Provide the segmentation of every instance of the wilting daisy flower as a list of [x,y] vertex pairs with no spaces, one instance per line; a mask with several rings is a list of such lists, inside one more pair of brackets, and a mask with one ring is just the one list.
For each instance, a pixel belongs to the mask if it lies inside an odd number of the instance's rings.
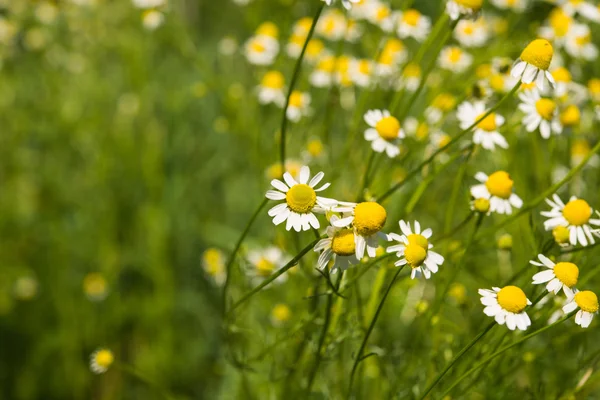
[[98,349],[91,354],[90,359],[90,367],[91,371],[97,374],[101,374],[107,371],[109,367],[113,364],[114,360],[114,355],[110,350],[106,349]]
[[438,271],[439,267],[444,261],[444,257],[437,253],[431,250],[433,246],[429,241],[433,231],[429,228],[422,231],[418,221],[414,221],[414,233],[409,224],[411,223],[400,220],[399,224],[402,235],[391,233],[388,236],[389,240],[394,240],[400,243],[389,247],[385,250],[389,253],[395,253],[400,259],[393,265],[400,266],[407,264],[412,268],[411,275],[411,279],[421,275],[428,279]]
[[382,206],[375,202],[365,202],[359,203],[339,202],[340,206],[334,207],[333,211],[342,213],[344,217],[330,223],[336,227],[345,228],[351,224],[354,231],[355,249],[356,258],[362,259],[366,250],[369,257],[375,257],[377,251],[379,238],[387,239],[386,235],[380,232],[385,224],[387,217],[386,210]]
[[108,285],[103,275],[95,272],[91,272],[86,275],[83,280],[83,289],[86,296],[89,300],[94,301],[102,301],[107,297],[108,293]]
[[553,48],[549,41],[544,39],[536,39],[529,44],[522,52],[519,59],[515,62],[511,71],[512,76],[521,80],[521,82],[529,84],[535,82],[537,87],[543,90],[547,80],[553,87],[554,79],[548,70],[554,53]]
[[598,314],[599,305],[597,295],[591,291],[575,291],[575,294],[571,300],[563,308],[564,313],[570,313],[580,308],[575,317],[575,323],[579,325],[583,328],[587,328],[590,324],[595,314]]
[[364,118],[365,122],[371,127],[366,130],[364,134],[365,139],[371,142],[372,149],[376,152],[381,153],[385,151],[389,158],[395,158],[400,152],[398,145],[398,140],[406,136],[401,128],[400,122],[386,110],[370,110],[365,113]]
[[251,64],[258,65],[268,65],[272,64],[279,51],[279,44],[277,40],[269,36],[263,35],[250,37],[246,43],[244,49],[246,58]]
[[[252,279],[257,281],[257,283],[262,281],[270,276],[285,265],[289,259],[280,249],[274,246],[272,246],[262,249],[249,251],[247,257],[250,264],[247,272]],[[282,273],[276,280],[277,283],[282,283],[287,279],[287,275]]]
[[573,245],[581,244],[583,246],[595,243],[594,237],[592,233],[592,226],[600,226],[600,219],[592,219],[591,217],[594,211],[586,201],[573,196],[569,200],[569,202],[565,205],[557,194],[554,194],[552,200],[546,199],[547,204],[553,208],[549,211],[544,211],[540,214],[548,218],[544,223],[545,230],[551,230],[559,226],[565,226],[569,231],[569,242]]
[[501,9],[509,9],[515,11],[522,11],[526,8],[528,0],[491,0],[491,3],[495,6]]
[[537,90],[531,90],[518,94],[521,101],[518,107],[525,115],[522,122],[528,132],[534,132],[537,128],[544,139],[548,139],[552,132],[559,134],[563,131],[558,116],[558,111],[556,102],[549,98],[542,98]]
[[560,6],[566,15],[572,16],[577,13],[583,17],[596,22],[600,22],[600,9],[593,4],[587,1],[581,0],[560,0]]
[[319,241],[314,248],[314,252],[321,252],[318,261],[318,265],[321,270],[325,269],[333,257],[334,263],[330,272],[335,273],[339,270],[343,272],[351,266],[360,263],[355,254],[356,250],[354,230],[348,226],[343,227],[333,225],[341,219],[337,215],[333,215],[330,220],[331,225],[327,227],[326,232],[328,237]]
[[512,207],[519,208],[522,206],[523,202],[517,195],[513,193],[513,187],[514,183],[507,172],[503,171],[496,171],[488,177],[484,172],[478,172],[474,177],[483,184],[481,184],[471,187],[471,195],[476,198],[484,198],[490,200],[490,211],[502,214],[512,214]]
[[[508,146],[506,139],[498,132],[497,128],[504,124],[504,117],[495,113],[491,113],[480,122],[476,126],[473,137],[473,142],[477,144],[481,144],[484,149],[490,150],[494,150],[496,145],[506,149]],[[457,117],[460,122],[460,129],[466,129],[481,118],[486,112],[486,108],[484,102],[477,102],[473,103],[467,102],[463,102],[458,108]]]
[[313,188],[323,179],[324,173],[319,171],[309,182],[310,174],[310,170],[308,166],[304,166],[300,169],[299,178],[299,184],[288,171],[283,176],[285,183],[277,179],[272,179],[271,184],[276,190],[267,190],[266,197],[271,200],[285,200],[285,202],[277,205],[269,210],[268,215],[273,217],[273,224],[278,225],[286,220],[286,230],[290,230],[292,227],[298,232],[301,230],[308,230],[312,227],[318,229],[320,226],[319,221],[312,212],[323,213],[337,203],[334,200],[318,196],[315,194],[329,187],[330,183],[326,183],[317,189]]
[[579,274],[579,270],[577,266],[570,262],[561,262],[555,263],[542,254],[538,254],[538,258],[540,262],[533,260],[529,262],[533,265],[548,268],[533,275],[533,284],[540,284],[547,283],[546,288],[549,292],[556,294],[562,289],[569,300],[574,294],[573,289],[577,283]]
[[275,70],[270,70],[263,77],[260,84],[257,88],[258,99],[260,104],[268,104],[272,103],[282,107],[284,106],[286,100],[284,90],[284,77],[282,73]]
[[456,39],[462,46],[469,47],[478,47],[483,46],[488,39],[489,35],[488,29],[483,18],[476,21],[468,20],[460,20],[457,25],[454,31],[454,35]]
[[[362,0],[341,0],[343,7],[347,9],[351,9],[353,4],[359,3]],[[323,1],[328,5],[330,5],[334,3],[336,1],[334,0],[321,0]]]
[[568,54],[576,58],[584,59],[588,61],[592,61],[598,58],[598,49],[592,41],[592,37],[590,29],[586,24],[574,24],[568,33],[564,45],[564,47]]
[[312,85],[319,88],[328,87],[333,84],[336,70],[336,57],[328,55],[321,58],[317,63],[315,67],[309,76],[309,80]]
[[501,289],[493,286],[493,290],[485,289],[479,289],[478,293],[482,296],[480,300],[483,305],[485,305],[484,312],[487,316],[494,317],[497,323],[501,325],[505,325],[511,330],[518,329],[524,331],[531,325],[531,321],[525,310],[526,306],[531,304],[522,290],[515,286],[506,286]]
[[223,254],[220,250],[214,248],[210,248],[205,250],[202,256],[202,266],[207,275],[213,278],[216,284],[220,285],[224,283],[226,279],[226,271],[225,258]]
[[456,46],[449,46],[444,48],[441,52],[439,57],[438,62],[441,68],[457,73],[460,73],[466,70],[472,63],[473,57],[469,54],[465,52],[460,48]]
[[414,9],[410,9],[403,12],[399,11],[396,15],[397,21],[397,33],[400,38],[412,37],[419,41],[423,41],[429,34],[431,27],[431,20],[427,17],[423,15],[418,11]]
[[310,115],[311,111],[309,107],[311,100],[310,94],[294,90],[290,95],[288,107],[286,111],[286,115],[289,120],[293,122],[297,122],[304,116]]
[[448,0],[446,4],[446,11],[452,20],[456,20],[460,18],[473,19],[477,19],[483,4],[483,0]]

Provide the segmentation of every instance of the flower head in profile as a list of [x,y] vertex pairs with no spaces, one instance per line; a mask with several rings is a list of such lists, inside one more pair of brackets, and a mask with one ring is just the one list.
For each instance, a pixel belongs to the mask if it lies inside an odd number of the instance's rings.
[[350,267],[359,263],[359,261],[356,256],[356,247],[354,230],[348,225],[344,227],[334,225],[341,219],[337,215],[333,215],[330,220],[331,224],[326,230],[327,237],[319,241],[314,248],[314,252],[321,252],[318,261],[318,268],[324,270],[333,258],[334,263],[331,269],[331,273],[335,273],[339,270],[343,272]]
[[114,362],[114,355],[109,349],[102,348],[93,352],[90,357],[90,367],[91,371],[97,374],[105,373]]
[[519,59],[515,62],[511,71],[512,76],[521,80],[521,82],[528,84],[534,82],[539,89],[543,90],[547,80],[552,87],[554,84],[554,79],[548,70],[553,57],[554,51],[552,46],[548,40],[544,39],[536,39],[529,44],[522,52]]
[[557,104],[552,98],[541,97],[537,90],[528,90],[519,94],[520,101],[519,108],[525,115],[522,122],[528,132],[532,132],[539,129],[540,134],[544,139],[548,139],[552,133],[559,134],[562,132],[562,126],[560,122]]
[[278,225],[286,221],[286,230],[293,228],[296,232],[310,230],[312,226],[315,230],[320,227],[319,222],[313,212],[323,213],[337,203],[333,200],[317,196],[317,192],[324,190],[329,187],[330,183],[324,183],[320,188],[315,189],[324,176],[324,172],[319,172],[310,180],[310,170],[308,166],[304,166],[300,169],[299,182],[295,180],[289,172],[284,173],[283,178],[285,183],[277,179],[272,179],[271,184],[276,190],[268,190],[265,195],[268,199],[277,201],[284,200],[284,202],[277,205],[269,210],[268,215],[273,217],[273,224]]
[[477,19],[483,5],[483,0],[448,0],[446,4],[446,12],[452,20],[456,20],[460,18],[467,19]]
[[350,225],[354,233],[355,251],[357,259],[362,259],[366,250],[369,257],[376,257],[379,238],[387,239],[387,236],[381,232],[387,219],[387,213],[384,207],[375,202],[364,202],[360,203],[340,202],[339,206],[334,207],[333,211],[342,213],[343,217],[335,221],[331,221],[332,226],[344,228]]
[[[505,120],[503,116],[492,112],[477,124],[474,131],[473,140],[474,144],[480,144],[484,149],[493,151],[496,145],[503,148],[508,148],[508,144],[505,138],[498,132],[498,128],[504,124]],[[479,102],[471,103],[467,101],[459,105],[457,112],[457,116],[460,123],[460,129],[466,129],[482,118],[486,113],[486,108],[484,102]]]
[[370,141],[373,151],[381,153],[385,151],[389,158],[395,158],[400,152],[398,145],[399,139],[406,137],[397,118],[391,115],[388,110],[368,110],[364,116],[364,120],[370,127],[365,131],[364,136],[366,140]]
[[[248,252],[247,258],[250,264],[247,272],[251,279],[257,283],[259,283],[270,276],[285,265],[289,259],[278,247],[270,246],[265,248],[252,250]],[[287,274],[281,274],[274,282],[281,283],[286,282]]]
[[284,91],[285,87],[285,82],[283,74],[279,71],[275,70],[270,70],[263,77],[260,84],[257,88],[258,99],[260,104],[275,104],[280,107],[284,106],[286,100]]
[[559,227],[565,227],[569,233],[569,243],[574,246],[578,244],[585,246],[596,243],[593,235],[592,228],[600,226],[600,219],[591,218],[594,211],[590,205],[585,200],[572,196],[566,204],[560,198],[557,194],[553,194],[552,200],[546,198],[546,203],[551,207],[551,211],[542,211],[541,215],[548,218],[544,223],[545,230],[553,230]]
[[579,309],[575,317],[575,323],[583,328],[589,327],[594,316],[594,315],[598,313],[599,305],[597,295],[591,291],[575,291],[575,294],[569,302],[563,306],[563,312],[570,313],[578,309]]
[[389,247],[385,250],[389,253],[395,253],[400,259],[394,263],[395,266],[409,265],[411,268],[411,279],[421,275],[428,279],[438,271],[439,267],[444,261],[444,257],[437,253],[431,250],[433,246],[429,241],[432,235],[432,230],[428,228],[422,231],[418,221],[414,221],[414,230],[412,230],[409,222],[402,220],[399,223],[402,234],[390,233],[388,238],[399,243]]
[[542,254],[538,254],[539,262],[534,260],[530,261],[531,264],[540,267],[547,268],[544,270],[533,275],[533,284],[542,284],[546,283],[546,289],[550,292],[557,294],[561,291],[561,288],[569,300],[574,294],[573,290],[578,281],[579,273],[579,269],[574,263],[568,262],[561,262],[555,263]]
[[496,322],[501,325],[505,325],[511,330],[517,329],[524,331],[531,325],[531,321],[527,313],[524,311],[527,305],[531,305],[524,292],[519,287],[513,286],[506,286],[502,288],[493,287],[492,290],[486,289],[479,289],[478,293],[482,296],[480,300],[485,307],[484,310],[485,315],[495,318]]
[[471,195],[475,198],[481,198],[489,200],[490,204],[490,211],[500,214],[512,214],[512,207],[519,208],[523,205],[522,200],[513,191],[513,187],[514,183],[507,172],[503,171],[497,171],[489,176],[482,172],[478,172],[474,177],[482,183],[471,187]]

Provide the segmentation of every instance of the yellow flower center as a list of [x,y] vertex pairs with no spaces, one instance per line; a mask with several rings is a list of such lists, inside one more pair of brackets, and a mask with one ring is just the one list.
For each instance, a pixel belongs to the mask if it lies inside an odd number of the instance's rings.
[[424,262],[427,256],[427,251],[421,246],[417,244],[409,244],[404,251],[404,255],[407,262],[412,268],[417,268],[421,266]]
[[567,69],[563,67],[560,67],[556,69],[551,73],[556,82],[571,82],[572,78],[570,73]]
[[316,203],[316,193],[313,188],[305,184],[297,184],[292,186],[286,194],[286,202],[289,208],[293,211],[297,213],[307,213],[312,210]]
[[360,60],[358,64],[358,69],[361,74],[367,75],[369,74],[371,69],[370,64],[368,60]]
[[344,229],[337,232],[332,239],[332,250],[336,255],[345,256],[352,256],[355,252],[355,240],[353,231],[350,229]]
[[317,64],[316,70],[317,69],[326,72],[330,73],[334,71],[336,66],[335,58],[331,56],[329,56],[322,58]]
[[579,108],[574,105],[570,105],[561,113],[560,117],[561,123],[565,126],[570,126],[577,125],[580,121],[581,114]]
[[542,39],[536,39],[529,44],[522,52],[520,58],[524,61],[540,69],[545,70],[549,68],[553,55],[553,48],[549,41]]
[[428,245],[429,245],[427,238],[420,234],[412,234],[407,237],[409,245],[416,245],[421,247],[426,250],[428,249]]
[[443,134],[439,137],[437,145],[440,149],[441,148],[445,146],[451,141],[451,137],[447,134]]
[[261,35],[269,36],[270,37],[277,38],[278,36],[278,29],[276,25],[274,23],[270,22],[264,22],[264,23],[260,25],[257,29],[256,34]]
[[389,39],[386,43],[382,52],[389,52],[396,53],[400,52],[404,49],[404,45],[403,44],[400,40],[396,39]]
[[504,89],[504,77],[500,74],[494,74],[494,75],[490,77],[490,81],[489,82],[492,89],[498,92],[503,91]]
[[486,78],[490,76],[492,72],[492,69],[490,64],[480,64],[476,69],[476,74],[478,78],[482,79]]
[[322,41],[317,39],[311,39],[307,45],[306,52],[308,56],[313,58],[319,55],[323,51],[324,47],[324,45]]
[[323,145],[321,141],[317,139],[313,140],[312,140],[308,143],[307,148],[308,151],[311,156],[316,157],[320,155],[322,153],[323,149]]
[[419,78],[421,74],[421,70],[418,64],[412,63],[410,63],[405,66],[403,73],[405,77],[418,78]]
[[326,33],[330,34],[334,31],[336,24],[336,22],[334,18],[332,17],[328,17],[324,22],[324,28],[323,28]]
[[564,37],[568,33],[570,25],[572,21],[571,17],[564,13],[561,8],[555,8],[550,14],[549,18],[549,22],[554,32],[557,37]]
[[264,76],[262,80],[262,86],[273,89],[279,89],[283,88],[284,84],[284,77],[282,73],[278,71],[268,71]]
[[581,199],[577,199],[568,202],[565,206],[562,211],[564,218],[568,221],[570,225],[580,226],[586,224],[589,220],[592,213],[592,209],[586,201]]
[[114,360],[114,356],[112,352],[108,350],[104,349],[98,351],[95,356],[95,363],[99,366],[106,369],[107,368],[112,364]]
[[456,102],[454,96],[448,93],[441,93],[435,98],[432,104],[433,107],[439,109],[443,111],[447,111],[451,110],[454,106]]
[[540,116],[544,119],[548,121],[552,120],[556,109],[556,104],[553,100],[546,98],[542,98],[536,101],[535,106],[536,110]]
[[588,34],[576,37],[575,42],[576,40],[576,44],[580,46],[583,46],[591,42],[591,35],[589,32]]
[[364,202],[358,204],[355,208],[354,212],[355,216],[354,221],[354,225],[358,233],[362,236],[368,237],[380,231],[385,224],[387,216],[386,210],[382,206],[375,202]]
[[376,10],[375,17],[377,21],[380,21],[386,18],[391,14],[391,9],[386,6],[382,5]]
[[558,244],[564,244],[569,242],[570,238],[570,234],[569,229],[563,226],[558,226],[552,230],[552,233],[555,240]]
[[580,309],[586,312],[593,313],[597,312],[599,308],[598,299],[596,294],[590,291],[581,291],[575,294],[574,299]]
[[498,303],[503,309],[512,313],[518,314],[522,312],[527,305],[527,299],[525,293],[519,288],[515,286],[506,286],[498,292],[497,297]]
[[460,48],[456,47],[452,47],[449,52],[448,57],[451,63],[456,63],[460,61],[462,54],[462,52]]
[[[478,123],[477,127],[483,130],[488,132],[492,132],[496,130],[497,127],[496,122],[496,117],[495,113],[492,113],[487,116],[480,122]],[[479,120],[485,113],[479,115],[475,120]]]
[[576,139],[573,144],[571,150],[571,156],[586,156],[588,155],[590,151],[590,147],[588,142],[584,139]]
[[400,130],[400,123],[396,118],[392,116],[388,116],[383,118],[377,122],[375,128],[380,136],[384,139],[389,141],[397,138]]
[[427,124],[423,122],[420,122],[418,126],[415,135],[418,140],[425,140],[429,135],[429,128]]
[[454,2],[466,8],[473,9],[471,10],[477,11],[481,9],[482,8],[483,0],[454,0]]
[[466,35],[471,36],[474,32],[474,27],[472,24],[468,23],[463,27],[463,33]]
[[579,272],[578,268],[575,264],[568,262],[559,262],[554,266],[553,270],[556,277],[565,285],[570,288],[577,284]]
[[293,91],[290,96],[289,101],[289,106],[300,108],[303,106],[304,101],[304,97],[302,92],[298,91]]
[[596,78],[592,78],[594,79],[589,80],[588,85],[588,90],[593,94],[600,94],[600,79]]
[[102,275],[98,273],[90,273],[85,276],[83,283],[85,293],[90,296],[96,296],[103,295],[106,291],[107,284],[106,281]]
[[508,199],[512,193],[512,189],[514,183],[507,172],[503,171],[497,171],[490,175],[485,183],[486,188],[487,188],[491,195],[504,199]]
[[261,258],[255,265],[257,274],[264,277],[271,275],[275,267],[273,263],[268,260],[264,258]]
[[266,51],[266,47],[259,41],[253,41],[250,46],[252,50],[253,51],[257,53],[262,53]]
[[291,312],[288,306],[287,306],[283,304],[278,304],[273,308],[272,313],[272,315],[273,319],[279,322],[285,322],[289,320],[291,316]]
[[478,198],[474,200],[473,205],[474,209],[478,212],[483,213],[487,213],[489,210],[490,206],[490,202],[488,199],[482,198]]
[[403,21],[407,24],[411,26],[417,26],[418,23],[421,17],[421,15],[417,10],[411,9],[406,11],[405,11],[403,15]]

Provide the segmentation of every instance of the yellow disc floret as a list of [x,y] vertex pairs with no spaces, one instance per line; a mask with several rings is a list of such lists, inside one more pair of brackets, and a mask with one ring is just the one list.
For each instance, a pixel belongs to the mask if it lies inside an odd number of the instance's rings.
[[420,234],[412,234],[407,237],[409,245],[416,245],[421,247],[426,250],[428,249],[429,244],[427,238]]
[[565,285],[570,288],[576,285],[578,280],[579,272],[578,267],[574,264],[570,262],[559,262],[554,266],[553,270],[556,277]]
[[568,202],[565,206],[562,211],[563,217],[572,225],[578,226],[586,224],[589,220],[592,213],[592,209],[586,201],[581,199],[577,199]]
[[350,229],[344,229],[337,232],[332,239],[331,247],[333,252],[337,255],[344,256],[352,256],[355,252],[355,239],[353,231]]
[[598,299],[596,294],[590,291],[581,291],[576,293],[574,299],[580,309],[586,312],[593,313],[597,312],[599,308]]
[[263,78],[261,84],[264,87],[274,89],[279,89],[283,88],[284,84],[284,77],[282,73],[278,71],[273,70],[266,73]]
[[375,202],[365,202],[357,204],[354,211],[355,216],[354,221],[354,225],[359,235],[368,237],[380,231],[385,224],[387,216],[386,210],[382,206]]
[[579,109],[576,105],[568,105],[563,111],[560,116],[560,120],[563,126],[573,126],[579,124],[581,117],[581,113]]
[[489,211],[490,207],[490,202],[488,199],[482,198],[478,198],[473,201],[473,206],[474,210],[480,213],[486,213]]
[[497,297],[498,303],[503,309],[512,313],[518,314],[522,312],[527,305],[527,299],[525,293],[519,288],[515,286],[506,286],[498,292]]
[[304,96],[302,92],[294,90],[291,94],[289,98],[289,106],[300,108],[303,106],[304,102]]
[[256,262],[255,266],[257,274],[264,277],[271,275],[275,267],[275,265],[270,261],[265,258],[261,258]]
[[278,36],[279,30],[277,26],[272,22],[267,21],[263,23],[257,28],[256,33],[258,35],[263,35],[271,37],[276,39]]
[[313,188],[305,184],[298,184],[291,187],[290,189],[286,194],[286,202],[289,208],[293,211],[297,213],[307,213],[312,210],[316,203],[316,193]]
[[487,188],[491,195],[504,199],[508,199],[511,195],[514,182],[510,177],[508,173],[504,171],[497,171],[490,175],[485,183],[486,188]]
[[553,55],[553,48],[549,41],[542,39],[536,39],[529,44],[522,52],[520,58],[524,61],[540,69],[545,70],[549,68]]
[[[478,128],[488,132],[492,132],[496,130],[497,126],[496,121],[496,117],[495,113],[492,113],[487,116],[480,122],[477,125]],[[476,121],[480,119],[486,113],[479,115],[476,119]]]
[[454,0],[454,2],[461,6],[477,11],[481,9],[482,8],[483,0]]
[[563,226],[557,226],[552,230],[552,234],[557,244],[565,244],[569,243],[570,239],[570,234],[569,229]]
[[393,140],[397,138],[400,130],[400,123],[395,117],[391,116],[387,116],[378,121],[375,127],[380,137],[386,140]]
[[553,119],[556,108],[556,104],[553,100],[546,98],[542,98],[536,101],[535,106],[537,113],[544,119],[549,121]]
[[94,357],[94,360],[96,364],[100,367],[107,370],[114,361],[114,357],[113,353],[109,350],[105,349],[100,349],[102,350],[97,351]]
[[427,256],[427,251],[421,246],[417,244],[409,244],[404,251],[404,255],[406,260],[408,264],[412,268],[417,268],[421,266],[424,262]]
[[420,19],[421,15],[418,11],[413,9],[408,9],[410,10],[405,11],[403,15],[403,22],[411,26],[417,26],[418,23]]
[[272,317],[275,321],[280,322],[285,322],[289,320],[291,316],[291,311],[287,305],[283,304],[276,304],[272,311]]

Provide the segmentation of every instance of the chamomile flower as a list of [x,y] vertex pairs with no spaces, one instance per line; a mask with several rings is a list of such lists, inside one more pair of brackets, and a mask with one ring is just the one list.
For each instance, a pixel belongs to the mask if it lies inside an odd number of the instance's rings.
[[399,82],[399,87],[404,88],[409,91],[412,92],[416,91],[421,81],[421,69],[419,65],[415,63],[408,63],[404,68],[402,72],[402,76]]
[[226,263],[224,254],[218,249],[214,248],[207,248],[202,255],[202,266],[206,274],[210,276],[214,280],[217,285],[221,285],[225,282],[226,278]]
[[551,41],[559,47],[563,45],[574,21],[572,17],[568,15],[560,8],[554,8],[550,13],[546,24],[539,28],[538,32],[541,38]]
[[455,73],[461,73],[468,69],[472,63],[473,57],[469,54],[463,51],[460,47],[454,46],[448,46],[443,49],[440,54],[438,61],[439,66],[443,69],[445,69]]
[[504,10],[523,11],[527,6],[527,1],[529,0],[491,0],[491,3],[495,6],[499,8]]
[[[341,0],[343,7],[348,10],[352,8],[353,4],[355,4],[360,2],[360,0]],[[321,0],[323,1],[328,5],[330,6],[331,5],[336,1],[334,0]]]
[[372,78],[374,69],[373,62],[367,59],[353,59],[350,63],[348,72],[352,81],[356,86],[361,87],[368,87],[371,83]]
[[482,172],[478,172],[474,177],[482,183],[471,187],[471,195],[476,198],[483,198],[490,200],[490,211],[500,214],[512,214],[512,208],[521,208],[523,204],[522,200],[513,191],[513,187],[514,183],[507,172],[503,171],[497,171],[488,176]]
[[272,70],[266,73],[263,77],[260,84],[257,88],[257,95],[260,104],[275,104],[278,106],[283,107],[286,99],[284,90],[285,88],[285,82],[283,74],[280,71]]
[[279,51],[279,44],[277,40],[272,37],[264,35],[256,35],[249,38],[244,47],[245,55],[247,59],[251,64],[264,66],[267,65],[271,65],[274,61]]
[[395,158],[400,152],[398,145],[398,140],[405,137],[404,131],[402,130],[399,120],[392,116],[388,110],[368,110],[364,116],[364,120],[370,127],[365,131],[364,136],[366,140],[370,141],[373,151],[380,153],[385,151],[389,158]]
[[474,198],[470,203],[470,209],[481,214],[488,215],[491,213],[490,208],[490,203],[489,199],[485,198]]
[[152,9],[150,10],[145,10],[142,14],[142,24],[144,28],[151,31],[155,30],[160,27],[164,23],[165,17],[163,13],[156,10]]
[[[249,251],[247,257],[249,264],[248,274],[257,284],[270,276],[285,265],[287,263],[288,259],[280,249],[274,246],[271,246],[263,249]],[[283,283],[287,278],[287,274],[282,274],[274,280],[278,283]]]
[[320,36],[332,41],[337,41],[344,38],[346,31],[347,24],[346,19],[343,13],[337,9],[327,9],[322,15],[317,24],[315,31]]
[[317,63],[315,67],[311,73],[309,77],[309,81],[313,86],[321,88],[330,86],[334,83],[335,79],[336,67],[336,59],[333,55],[328,55],[321,58]]
[[425,114],[427,121],[431,124],[435,124],[440,121],[443,115],[451,110],[455,107],[456,103],[456,99],[451,93],[442,92],[436,96],[432,102],[425,110]]
[[387,239],[386,235],[380,232],[385,224],[387,217],[386,209],[376,202],[365,202],[359,203],[339,202],[340,205],[331,209],[335,212],[342,212],[343,218],[331,222],[332,226],[344,228],[350,225],[354,231],[355,251],[357,259],[362,259],[366,250],[369,257],[375,257],[377,253],[378,243],[379,238]]
[[414,9],[409,9],[404,12],[400,11],[396,13],[397,23],[396,21],[397,26],[396,31],[399,37],[402,38],[412,37],[421,43],[428,36],[431,29],[431,21],[428,17],[423,15],[418,11]]
[[552,60],[554,51],[552,46],[548,40],[542,39],[536,39],[529,44],[522,52],[519,59],[515,62],[510,73],[514,78],[518,78],[522,82],[528,84],[534,82],[539,89],[543,90],[547,81],[553,86],[554,80],[548,69]]
[[385,3],[377,1],[372,3],[367,14],[367,20],[373,24],[380,27],[383,31],[387,32],[391,32],[393,30],[395,21],[393,12],[389,5]]
[[460,20],[457,25],[454,31],[454,35],[457,41],[464,47],[481,47],[487,42],[489,35],[489,31],[482,17],[478,21],[467,20]]
[[600,79],[596,78],[593,78],[588,81],[587,86],[588,91],[590,98],[591,96],[592,101],[597,103],[600,102]]
[[539,92],[535,90],[521,92],[519,95],[521,102],[518,107],[525,115],[522,122],[528,132],[532,132],[538,129],[541,135],[544,139],[548,139],[552,133],[559,134],[563,131],[558,116],[558,110],[556,102],[552,99],[540,96]]
[[533,284],[542,284],[546,283],[546,289],[550,292],[557,294],[561,291],[561,288],[569,300],[574,294],[573,290],[578,280],[579,274],[579,270],[577,266],[570,262],[561,262],[555,263],[542,254],[538,254],[539,262],[534,260],[530,261],[531,264],[540,267],[547,268],[544,270],[533,275]]
[[108,294],[108,285],[106,280],[102,274],[95,272],[91,272],[86,275],[83,280],[83,289],[86,296],[89,300],[96,302],[104,300]]
[[102,348],[93,352],[90,357],[90,367],[91,371],[97,374],[105,373],[114,362],[114,356],[112,352],[107,349]]
[[271,312],[271,321],[274,326],[278,327],[283,325],[291,319],[292,313],[289,307],[285,304],[276,304],[273,308]]
[[[504,124],[505,120],[501,115],[495,113],[491,113],[476,125],[472,140],[476,144],[481,144],[484,149],[489,150],[494,150],[496,145],[505,149],[509,147],[505,138],[498,132],[498,128]],[[478,102],[472,103],[468,102],[464,102],[458,106],[457,117],[460,122],[460,129],[466,129],[472,125],[482,117],[486,112],[486,108],[484,102]]]
[[376,61],[376,75],[382,77],[387,77],[393,74],[398,70],[398,66],[406,60],[407,56],[407,51],[403,42],[397,39],[391,38],[386,41],[382,49],[381,53]]
[[315,63],[322,57],[329,54],[329,50],[326,49],[325,44],[321,40],[313,38],[314,39],[310,39],[307,45],[304,57],[305,60],[310,63]]
[[437,273],[439,267],[444,261],[444,257],[437,253],[431,250],[433,246],[429,241],[432,235],[432,230],[428,228],[422,231],[418,221],[414,221],[413,227],[414,231],[412,230],[409,222],[401,220],[399,224],[402,235],[390,233],[387,239],[396,241],[400,244],[392,245],[385,250],[389,253],[395,253],[400,259],[394,263],[395,266],[401,266],[406,264],[411,267],[411,279],[423,275],[426,279],[430,279],[431,275]]
[[583,59],[587,61],[592,61],[598,58],[598,49],[592,41],[592,37],[590,29],[586,24],[573,24],[565,40],[564,47],[568,54],[573,57]]
[[541,215],[548,218],[544,223],[545,230],[552,230],[559,226],[565,226],[569,231],[569,242],[574,246],[578,244],[585,246],[596,243],[595,241],[592,229],[596,227],[600,227],[600,219],[595,219],[591,218],[594,211],[590,205],[585,200],[572,196],[566,204],[560,198],[557,194],[553,194],[552,200],[546,199],[547,204],[553,208],[549,211],[542,211]]
[[570,302],[563,306],[563,312],[568,314],[578,309],[580,309],[575,316],[575,323],[583,328],[589,327],[594,316],[594,315],[598,313],[599,305],[597,295],[591,291],[576,291]]
[[294,89],[290,95],[288,107],[286,111],[286,116],[290,121],[294,122],[298,122],[303,116],[308,116],[311,112],[310,107],[311,98],[310,94],[299,91]]
[[320,228],[320,224],[313,212],[322,213],[335,204],[334,200],[317,196],[317,193],[329,187],[330,183],[326,183],[319,188],[315,189],[324,176],[324,172],[318,172],[309,182],[310,174],[310,170],[308,166],[303,166],[300,171],[299,176],[299,182],[295,180],[289,172],[282,175],[285,183],[277,179],[272,179],[271,184],[276,190],[270,190],[266,192],[266,197],[271,200],[285,200],[285,202],[277,205],[269,210],[268,215],[273,217],[273,224],[278,225],[286,221],[286,230],[293,228],[296,232],[310,230],[311,226],[316,229]]
[[562,0],[560,7],[567,15],[572,16],[578,14],[583,17],[595,22],[600,22],[600,9],[593,4],[587,1],[581,0]]
[[326,232],[328,237],[319,241],[314,248],[314,252],[321,252],[318,261],[318,268],[324,270],[333,258],[334,263],[331,269],[331,273],[335,273],[339,270],[343,272],[350,267],[359,263],[359,261],[356,256],[356,247],[354,230],[347,225],[343,227],[333,225],[337,224],[340,219],[337,215],[333,215],[330,220],[331,225],[327,227]]
[[456,20],[460,18],[467,19],[477,19],[483,4],[483,0],[448,0],[446,4],[446,12],[452,20]]
[[564,67],[559,67],[552,70],[552,75],[555,81],[555,87],[554,94],[559,98],[566,95],[570,88],[572,84],[572,77],[569,71]]
[[506,286],[502,288],[492,287],[493,290],[485,289],[479,289],[478,293],[482,296],[480,300],[485,307],[484,312],[487,316],[494,317],[497,323],[501,325],[505,324],[511,330],[517,329],[524,331],[531,325],[531,321],[527,313],[524,311],[527,305],[531,305],[524,292],[519,288],[515,286]]
[[[578,107],[574,104],[570,104],[564,108],[560,114],[559,120],[562,126],[566,128],[569,127],[573,127],[578,126],[581,120],[581,113]],[[575,163],[576,166],[579,163]]]

